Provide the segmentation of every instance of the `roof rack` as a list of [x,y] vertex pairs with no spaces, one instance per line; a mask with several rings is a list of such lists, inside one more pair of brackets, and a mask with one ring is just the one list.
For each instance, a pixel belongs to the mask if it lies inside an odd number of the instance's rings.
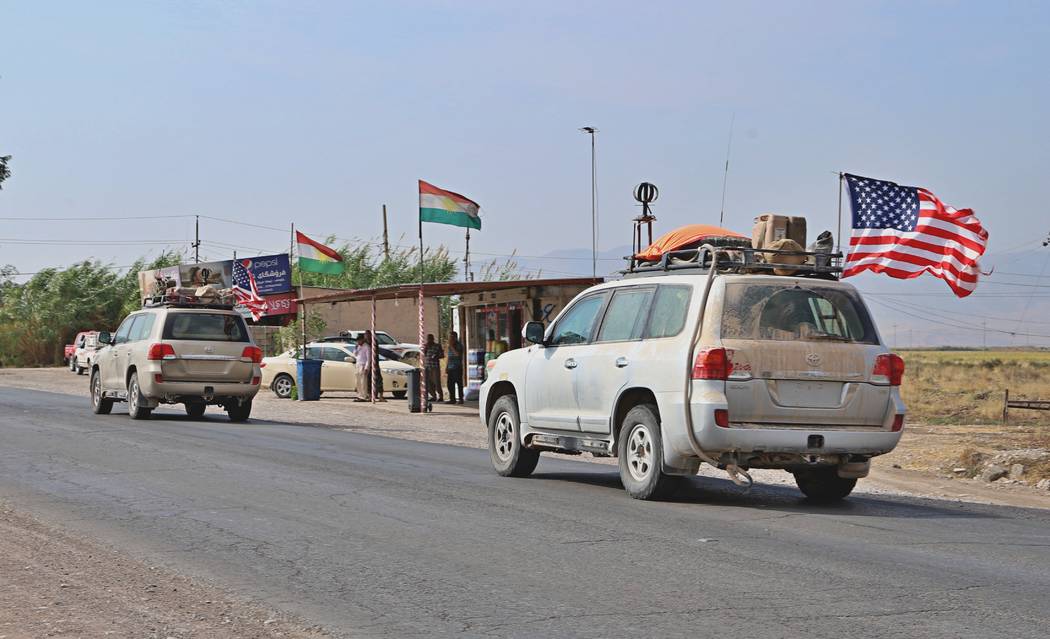
[[[713,247],[710,243],[696,248],[665,252],[658,261],[643,261],[634,256],[628,257],[629,267],[621,272],[626,277],[641,277],[659,275],[674,271],[693,270],[709,271],[713,256],[718,250],[717,270],[729,273],[760,273],[775,274],[774,270],[791,270],[793,276],[810,277],[822,279],[838,279],[843,269],[841,265],[842,252],[791,251],[768,249],[756,249],[746,245]],[[805,256],[805,264],[788,263],[777,259],[783,257],[794,257]]]
[[193,308],[223,310],[232,310],[235,305],[232,297],[228,296],[220,298],[201,298],[196,296],[168,293],[169,294],[149,296],[143,299],[143,308]]

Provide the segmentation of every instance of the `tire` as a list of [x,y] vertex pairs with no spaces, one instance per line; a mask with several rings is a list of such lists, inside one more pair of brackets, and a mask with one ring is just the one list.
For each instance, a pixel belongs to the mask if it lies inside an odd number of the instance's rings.
[[143,405],[146,400],[142,394],[138,384],[136,372],[132,372],[128,382],[128,390],[127,399],[129,416],[133,419],[138,420],[142,420],[149,419],[153,409]]
[[666,498],[678,487],[678,478],[662,473],[663,461],[662,438],[656,407],[650,404],[641,404],[631,409],[625,417],[621,425],[618,447],[619,470],[622,483],[627,493],[635,499],[648,500]]
[[850,494],[857,482],[857,478],[839,478],[836,467],[822,467],[811,469],[800,469],[793,472],[796,483],[804,495],[811,501],[821,503],[828,503],[841,500]]
[[271,384],[271,389],[278,398],[283,399],[289,399],[295,386],[295,381],[290,375],[282,373],[277,376]]
[[534,471],[539,459],[539,451],[523,448],[520,436],[518,405],[514,395],[504,395],[497,400],[489,416],[488,429],[488,441],[491,460],[494,468],[499,475],[511,477],[527,477]]
[[194,419],[198,419],[202,418],[206,410],[206,404],[199,402],[188,402],[184,404],[185,410],[188,416]]
[[93,411],[96,414],[105,415],[110,413],[113,405],[113,400],[102,397],[101,380],[100,370],[93,369],[90,380],[90,388]]
[[392,391],[392,396],[396,399],[397,399],[401,400],[406,398],[407,396],[407,391]]
[[86,369],[84,367],[76,366],[75,371],[77,375],[82,375],[84,374]]
[[240,403],[234,402],[226,406],[226,410],[230,421],[236,423],[246,422],[249,419],[252,407],[252,402],[249,401],[242,404]]

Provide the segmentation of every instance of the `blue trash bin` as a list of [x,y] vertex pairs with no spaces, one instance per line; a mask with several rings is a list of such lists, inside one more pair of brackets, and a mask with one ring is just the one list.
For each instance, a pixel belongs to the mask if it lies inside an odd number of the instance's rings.
[[317,359],[297,359],[297,375],[298,397],[299,401],[315,401],[319,400],[321,391],[321,371],[323,360]]

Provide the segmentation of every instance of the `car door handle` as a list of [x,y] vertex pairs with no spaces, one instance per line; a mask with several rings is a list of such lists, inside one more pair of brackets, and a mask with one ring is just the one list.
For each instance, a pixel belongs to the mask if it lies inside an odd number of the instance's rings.
[[566,360],[565,360],[564,364],[565,368],[569,369],[573,369],[577,367],[577,363],[574,359],[570,358]]
[[615,366],[619,368],[627,367],[628,361],[626,357],[620,356],[615,361]]

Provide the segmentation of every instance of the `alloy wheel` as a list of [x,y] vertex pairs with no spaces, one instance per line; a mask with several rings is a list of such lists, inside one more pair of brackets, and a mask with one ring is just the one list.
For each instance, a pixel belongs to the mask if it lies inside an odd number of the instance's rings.
[[653,458],[652,439],[648,430],[644,424],[635,424],[630,432],[627,450],[627,462],[628,470],[633,478],[638,481],[645,481],[652,469]]
[[515,438],[513,419],[505,412],[500,414],[497,420],[494,431],[494,446],[497,457],[504,462],[510,460],[514,452]]

